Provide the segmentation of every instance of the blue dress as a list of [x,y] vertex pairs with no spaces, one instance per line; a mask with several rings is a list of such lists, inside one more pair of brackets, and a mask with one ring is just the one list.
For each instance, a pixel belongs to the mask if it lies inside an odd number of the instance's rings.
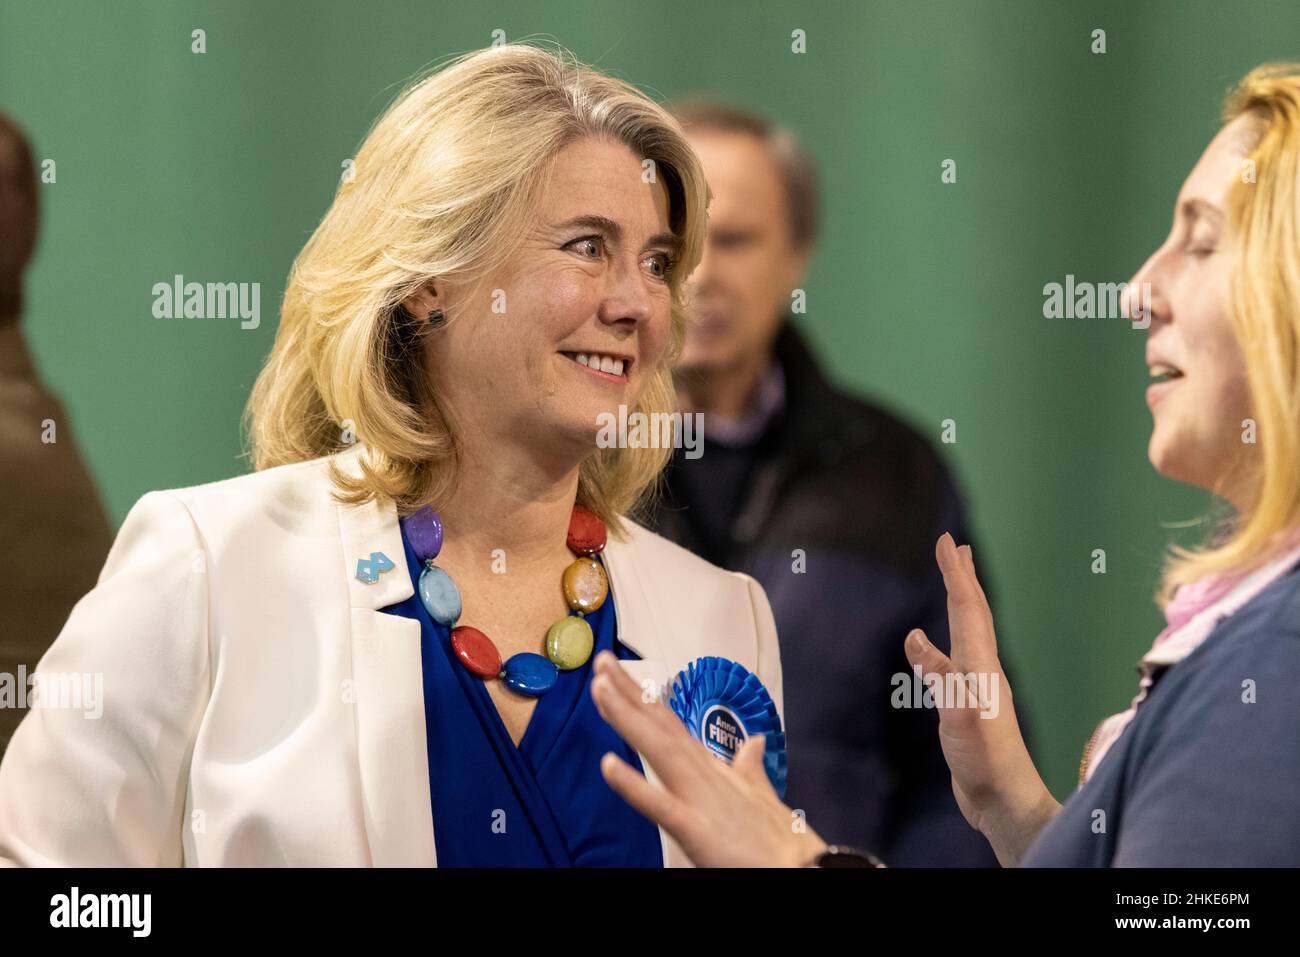
[[437,860],[439,866],[563,867],[568,866],[663,867],[659,829],[639,814],[610,788],[599,772],[600,756],[611,750],[640,771],[639,755],[601,718],[589,694],[592,662],[600,650],[612,650],[622,660],[638,657],[616,640],[616,618],[612,590],[599,611],[587,617],[595,637],[592,657],[580,668],[561,673],[554,688],[540,698],[518,747],[514,744],[482,680],[464,667],[451,650],[448,628],[432,621],[418,596],[418,579],[423,568],[403,530],[406,560],[416,591],[409,599],[381,610],[420,622],[427,748]]

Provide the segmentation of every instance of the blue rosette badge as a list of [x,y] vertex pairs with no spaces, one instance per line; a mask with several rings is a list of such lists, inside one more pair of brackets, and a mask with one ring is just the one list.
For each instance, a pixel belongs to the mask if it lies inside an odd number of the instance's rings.
[[721,657],[700,657],[673,680],[668,704],[690,731],[714,755],[730,763],[741,745],[749,736],[766,735],[764,759],[765,769],[773,787],[783,799],[786,791],[787,765],[785,738],[775,703],[760,680],[740,664]]

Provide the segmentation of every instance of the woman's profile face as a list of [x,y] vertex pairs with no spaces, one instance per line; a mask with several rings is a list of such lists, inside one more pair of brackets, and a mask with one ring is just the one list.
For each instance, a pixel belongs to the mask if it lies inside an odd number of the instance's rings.
[[504,265],[472,285],[436,285],[436,305],[448,315],[447,325],[426,338],[426,365],[438,396],[460,432],[472,431],[496,443],[536,443],[565,455],[594,448],[602,412],[617,415],[620,404],[632,410],[664,355],[671,323],[668,277],[677,246],[669,228],[667,193],[659,182],[647,182],[640,158],[622,144],[606,138],[589,138],[573,142],[558,153],[538,210],[514,254]]
[[1251,129],[1244,116],[1226,125],[1211,142],[1183,184],[1177,200],[1171,233],[1131,280],[1127,292],[1131,315],[1136,315],[1142,284],[1149,284],[1150,322],[1146,347],[1146,361],[1154,381],[1147,391],[1147,402],[1154,419],[1148,449],[1149,460],[1162,475],[1216,491],[1239,505],[1242,491],[1225,485],[1230,471],[1243,455],[1243,421],[1251,415],[1245,368],[1229,319],[1228,290],[1232,259],[1226,209],[1230,188],[1243,177]]

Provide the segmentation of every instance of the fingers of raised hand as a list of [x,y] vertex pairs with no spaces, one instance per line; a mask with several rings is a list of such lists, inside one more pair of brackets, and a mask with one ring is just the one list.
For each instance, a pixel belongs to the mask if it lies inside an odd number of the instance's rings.
[[969,698],[948,695],[946,690],[954,680],[962,680],[971,696],[977,691],[977,685],[972,685],[968,676],[963,675],[950,659],[931,643],[921,629],[914,629],[905,640],[905,652],[911,665],[921,670],[921,679],[931,694],[935,696],[935,704],[939,712],[941,721],[946,725],[953,721],[959,725],[970,720],[975,713],[963,705]]
[[923,674],[937,673],[945,674],[954,669],[950,659],[931,643],[921,629],[913,629],[905,639],[904,650],[910,665],[914,668],[919,667]]
[[641,754],[668,788],[674,791],[698,777],[699,759],[712,760],[667,706],[657,701],[646,701],[641,687],[623,669],[612,654],[604,652],[597,656],[591,693],[601,715],[631,746]]
[[952,658],[960,663],[971,663],[992,666],[996,660],[996,642],[991,614],[984,592],[977,579],[969,546],[958,549],[950,535],[945,532],[936,545],[936,556],[947,590]]
[[641,774],[616,755],[611,752],[603,756],[600,765],[602,775],[611,788],[641,814],[669,831],[680,842],[682,835],[677,832],[686,826],[684,809],[681,800],[664,789],[652,784]]
[[771,787],[764,764],[765,746],[765,735],[757,735],[746,739],[736,754],[731,767],[741,777],[752,785]]
[[982,598],[983,594],[974,571],[973,561],[969,545],[963,545],[959,549],[950,533],[945,533],[937,540],[935,552],[936,557],[950,601],[969,601]]
[[962,556],[968,573],[968,581],[986,610],[989,610],[986,596],[979,580],[973,560],[973,552],[970,545],[963,545],[958,550]]

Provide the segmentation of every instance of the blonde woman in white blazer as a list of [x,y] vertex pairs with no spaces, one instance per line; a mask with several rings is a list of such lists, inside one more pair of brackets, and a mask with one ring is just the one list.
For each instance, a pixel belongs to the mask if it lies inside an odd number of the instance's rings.
[[96,586],[78,605],[37,671],[46,676],[91,675],[103,692],[99,717],[45,700],[24,718],[0,767],[0,861],[22,865],[676,865],[689,863],[667,833],[644,821],[600,780],[599,758],[619,740],[595,715],[589,692],[593,651],[610,642],[627,672],[655,694],[701,656],[726,658],[756,675],[781,713],[781,670],[773,621],[763,590],[748,577],[714,568],[624,517],[653,485],[668,449],[597,446],[601,423],[623,411],[667,414],[674,407],[669,369],[683,325],[682,283],[700,257],[708,192],[699,166],[672,118],[633,88],[538,48],[510,45],[460,58],[407,90],[372,129],[336,199],[292,269],[275,346],[248,403],[254,473],[193,488],[147,493],[129,513]]

